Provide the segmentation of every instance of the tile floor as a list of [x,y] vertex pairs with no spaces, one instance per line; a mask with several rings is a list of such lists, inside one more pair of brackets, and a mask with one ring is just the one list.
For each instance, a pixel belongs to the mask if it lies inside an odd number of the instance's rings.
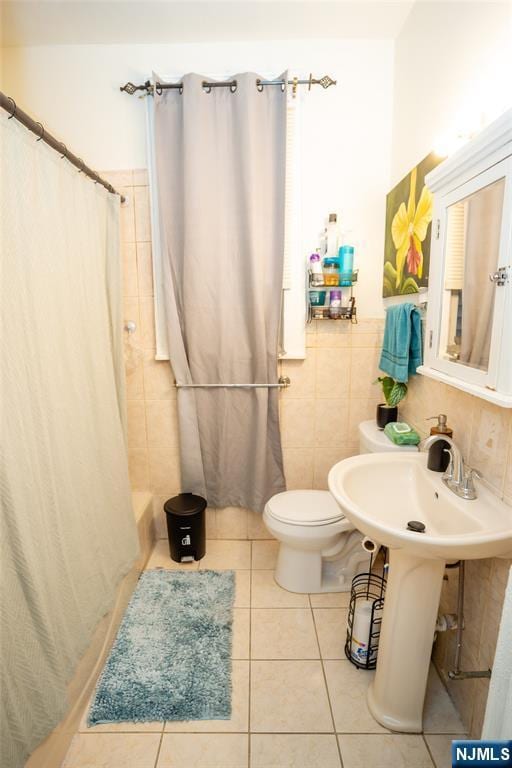
[[233,644],[232,716],[229,721],[162,722],[141,724],[125,723],[87,728],[85,714],[61,768],[251,768],[434,768],[449,768],[451,739],[461,737],[465,730],[434,669],[431,673],[425,712],[424,735],[391,734],[373,720],[366,707],[366,690],[373,673],[358,670],[343,657],[343,641],[348,594],[300,595],[285,592],[274,583],[272,570],[277,552],[276,541],[209,540],[203,561],[184,566],[171,562],[166,541],[159,540],[146,567],[235,569],[236,573]]

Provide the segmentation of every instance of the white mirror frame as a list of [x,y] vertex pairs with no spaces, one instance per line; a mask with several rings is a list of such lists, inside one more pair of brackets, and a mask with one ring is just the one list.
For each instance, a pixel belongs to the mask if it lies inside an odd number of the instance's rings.
[[[425,183],[434,195],[434,205],[431,240],[429,289],[424,346],[424,365],[417,369],[419,373],[438,380],[503,407],[512,407],[512,109],[505,113],[462,148],[426,176]],[[489,367],[485,372],[439,357],[439,342],[441,330],[442,297],[444,281],[447,210],[449,206],[493,182],[499,178],[505,178],[502,223],[498,266],[505,268],[505,284],[496,287]],[[481,274],[480,279],[489,280],[488,274]]]

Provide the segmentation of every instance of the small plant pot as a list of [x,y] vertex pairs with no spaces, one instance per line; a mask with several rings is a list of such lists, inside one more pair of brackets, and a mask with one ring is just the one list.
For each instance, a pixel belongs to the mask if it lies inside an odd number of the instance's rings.
[[391,422],[396,422],[398,419],[398,406],[389,406],[384,403],[377,405],[376,414],[376,422],[379,429],[383,430],[386,425]]

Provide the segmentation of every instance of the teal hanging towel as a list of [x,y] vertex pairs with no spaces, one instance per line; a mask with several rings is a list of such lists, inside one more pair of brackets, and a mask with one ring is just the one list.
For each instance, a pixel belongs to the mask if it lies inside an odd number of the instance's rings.
[[387,308],[384,336],[379,368],[399,382],[407,382],[409,377],[415,374],[417,367],[423,363],[422,350],[422,338],[421,317],[419,309],[413,303],[401,303]]

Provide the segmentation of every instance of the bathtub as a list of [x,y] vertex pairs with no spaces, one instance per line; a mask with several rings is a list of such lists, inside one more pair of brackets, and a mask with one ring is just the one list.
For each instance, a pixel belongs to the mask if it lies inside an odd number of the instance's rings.
[[76,732],[95,685],[98,675],[102,669],[127,605],[135,587],[140,573],[144,568],[153,547],[155,539],[153,521],[152,496],[149,492],[132,492],[132,504],[140,542],[140,555],[130,571],[119,584],[113,609],[99,622],[88,648],[78,664],[74,675],[68,685],[68,711],[66,715],[47,738],[33,752],[26,763],[24,768],[58,768],[62,761]]

